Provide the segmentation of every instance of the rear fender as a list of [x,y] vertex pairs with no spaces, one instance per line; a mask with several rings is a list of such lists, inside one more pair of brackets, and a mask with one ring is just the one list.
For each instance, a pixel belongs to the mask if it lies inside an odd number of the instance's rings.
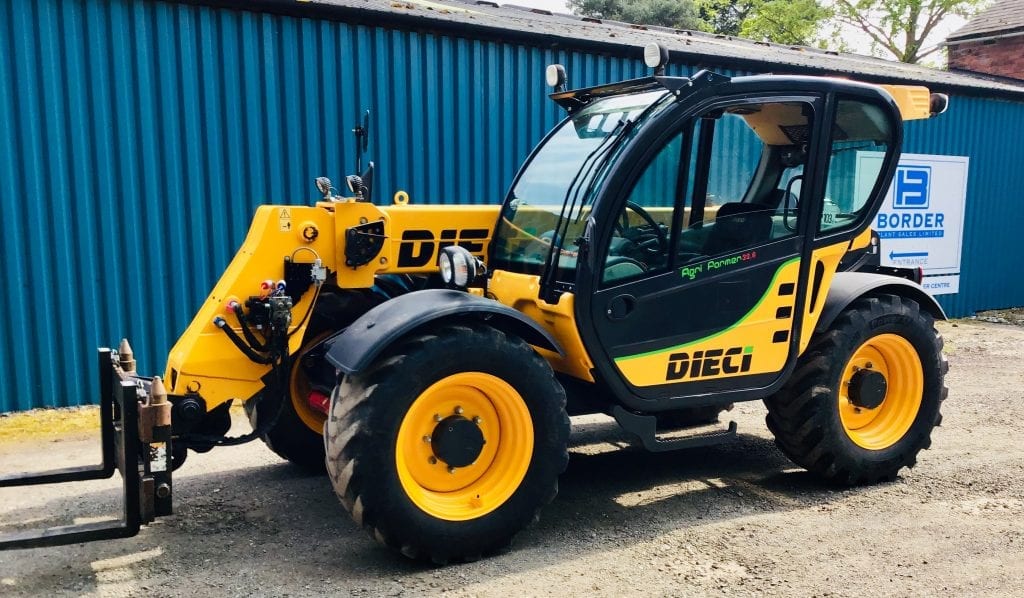
[[499,302],[456,290],[432,289],[412,292],[387,301],[370,310],[342,332],[324,343],[327,347],[327,360],[338,369],[347,374],[359,373],[367,367],[391,344],[412,332],[437,321],[486,321],[488,325],[507,333],[521,338],[532,345],[563,354],[561,347],[549,333],[522,313]]
[[840,272],[835,274],[816,328],[817,334],[826,331],[839,315],[843,311],[856,300],[865,295],[882,293],[896,295],[914,300],[937,320],[947,319],[941,307],[934,298],[925,291],[920,285],[905,279],[887,275],[861,272]]

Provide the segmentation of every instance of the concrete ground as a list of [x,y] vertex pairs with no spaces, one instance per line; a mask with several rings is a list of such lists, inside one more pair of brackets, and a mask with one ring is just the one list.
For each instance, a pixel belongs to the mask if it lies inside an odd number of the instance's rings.
[[[257,443],[193,456],[176,475],[175,513],[130,539],[57,548],[0,553],[0,595],[195,596],[418,595],[422,594],[604,596],[632,595],[901,596],[1024,596],[1024,425],[1023,376],[1024,328],[975,320],[942,324],[950,365],[944,425],[934,432],[932,449],[921,454],[918,466],[893,483],[846,490],[827,489],[787,461],[775,447],[763,423],[764,409],[760,403],[743,404],[728,415],[740,423],[740,437],[730,445],[653,455],[628,446],[608,419],[593,417],[574,422],[573,453],[557,499],[542,514],[541,521],[518,536],[512,551],[474,563],[437,568],[411,562],[376,545],[347,518],[325,478],[303,476]],[[96,450],[87,433],[61,419],[81,420],[82,414],[0,418],[0,473],[90,462]],[[117,482],[105,481],[60,486],[0,490],[0,528],[17,530],[18,524],[57,525],[117,512]],[[50,436],[33,431],[41,426],[53,432]]]

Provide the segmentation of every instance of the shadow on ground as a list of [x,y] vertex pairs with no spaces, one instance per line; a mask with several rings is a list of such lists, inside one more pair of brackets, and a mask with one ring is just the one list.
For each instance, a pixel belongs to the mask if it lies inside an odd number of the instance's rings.
[[[158,588],[196,567],[221,570],[225,576],[194,589],[200,593],[227,592],[272,583],[284,576],[297,587],[319,588],[349,584],[385,591],[404,576],[437,571],[382,549],[355,526],[338,503],[326,478],[304,475],[285,463],[210,473],[190,473],[193,457],[176,478],[175,514],[147,528],[136,538],[62,548],[0,553],[0,577],[10,579],[19,593],[40,594],[58,589],[76,593],[92,591],[106,580],[104,562],[125,560],[121,577],[145,580],[145,587]],[[614,424],[574,430],[574,447],[568,468],[560,481],[560,495],[543,512],[541,522],[519,536],[511,552],[473,565],[475,571],[520,572],[538,566],[537,559],[517,558],[516,552],[557,547],[544,553],[563,560],[583,558],[591,551],[607,550],[604,538],[614,536],[616,544],[646,542],[670,530],[706,525],[743,516],[805,508],[830,501],[840,494],[793,467],[766,438],[742,434],[726,445],[656,454],[621,445],[623,440]],[[90,511],[118,512],[119,495],[115,489],[45,500],[32,507],[4,512],[0,521],[9,532],[12,522],[31,519],[34,526],[64,524],[87,504]],[[132,560],[131,554],[148,556]]]

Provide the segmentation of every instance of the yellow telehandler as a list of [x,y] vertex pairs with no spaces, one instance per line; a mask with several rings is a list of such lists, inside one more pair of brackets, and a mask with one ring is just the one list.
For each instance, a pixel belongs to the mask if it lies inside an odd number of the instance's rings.
[[[941,114],[948,100],[921,87],[868,84],[826,77],[752,76],[731,78],[704,70],[689,77],[664,76],[668,53],[655,44],[644,51],[652,76],[567,92],[563,67],[549,66],[547,79],[567,117],[543,138],[518,172],[501,206],[414,205],[399,191],[390,206],[374,204],[373,163],[360,175],[347,176],[348,197],[339,197],[327,178],[315,181],[321,197],[311,205],[268,205],[258,208],[244,243],[169,354],[163,377],[139,376],[128,343],[99,352],[102,465],[0,479],[3,487],[106,477],[118,470],[124,479],[123,520],[21,533],[0,539],[0,548],[36,547],[129,536],[155,517],[171,513],[172,474],[189,452],[261,438],[275,453],[302,468],[327,471],[342,505],[375,540],[407,556],[439,563],[474,559],[501,549],[553,499],[568,459],[569,415],[605,412],[649,451],[667,451],[729,441],[736,424],[718,425],[719,412],[738,401],[764,400],[768,426],[786,456],[831,484],[856,485],[894,479],[928,444],[946,394],[941,338],[932,325],[944,312],[920,285],[921,271],[881,268],[871,226],[898,166],[904,121]],[[253,432],[229,437],[231,401],[243,401]]]

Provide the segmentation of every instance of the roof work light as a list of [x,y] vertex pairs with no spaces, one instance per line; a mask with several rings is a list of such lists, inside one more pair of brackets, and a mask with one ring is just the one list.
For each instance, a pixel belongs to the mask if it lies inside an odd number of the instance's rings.
[[656,42],[648,43],[644,48],[644,63],[650,68],[655,69],[655,75],[663,75],[667,64],[669,60],[669,54],[668,49]]
[[567,78],[566,71],[563,65],[559,64],[552,64],[547,66],[545,73],[546,82],[550,86],[554,88],[557,93],[565,90],[565,85]]

